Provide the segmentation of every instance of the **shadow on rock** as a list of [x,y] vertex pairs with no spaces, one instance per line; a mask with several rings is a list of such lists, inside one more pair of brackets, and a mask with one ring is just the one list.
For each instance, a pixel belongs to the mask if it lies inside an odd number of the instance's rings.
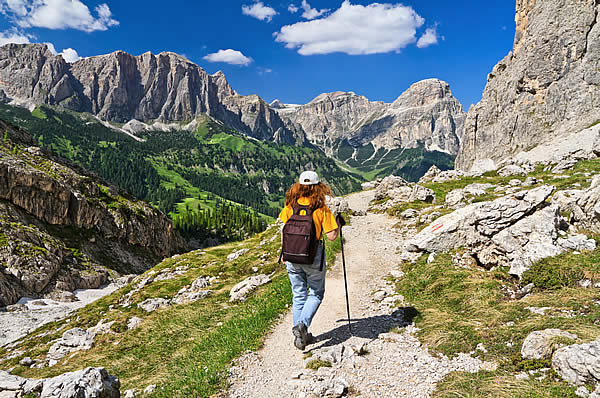
[[351,319],[352,334],[350,334],[347,322],[347,319],[341,319],[336,322],[343,324],[329,331],[315,337],[316,341],[316,346],[310,349],[312,350],[337,345],[346,341],[351,337],[358,337],[373,340],[377,339],[381,333],[386,333],[396,327],[404,327],[410,325],[419,313],[414,307],[399,307],[391,315],[380,315],[363,318]]

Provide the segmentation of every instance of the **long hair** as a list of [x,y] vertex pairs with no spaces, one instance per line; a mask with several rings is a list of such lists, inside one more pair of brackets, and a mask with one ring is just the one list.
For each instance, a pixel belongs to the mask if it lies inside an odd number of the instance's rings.
[[310,206],[314,209],[318,209],[326,205],[325,196],[332,196],[332,191],[327,185],[321,182],[311,185],[302,185],[297,182],[287,191],[286,195],[285,206],[293,206],[297,203],[299,198],[303,197],[310,199]]

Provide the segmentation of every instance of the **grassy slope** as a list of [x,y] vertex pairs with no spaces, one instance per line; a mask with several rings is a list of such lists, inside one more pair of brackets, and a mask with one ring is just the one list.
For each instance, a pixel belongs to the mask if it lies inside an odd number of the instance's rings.
[[[414,264],[402,264],[405,277],[396,282],[398,292],[404,295],[419,313],[416,319],[420,339],[434,350],[448,355],[475,350],[481,342],[488,352],[475,351],[482,359],[497,361],[500,365],[497,371],[491,372],[483,371],[476,374],[454,373],[438,385],[437,397],[574,397],[574,388],[562,381],[551,372],[545,379],[516,380],[514,374],[524,371],[550,367],[549,361],[525,361],[519,355],[524,338],[532,331],[550,328],[559,328],[579,335],[579,342],[589,342],[600,336],[600,307],[597,290],[580,288],[575,282],[585,277],[600,282],[600,249],[581,254],[567,253],[540,261],[526,274],[520,283],[510,277],[506,269],[487,271],[480,269],[470,270],[454,267],[450,253],[438,255],[432,263],[427,263],[425,255]],[[530,174],[561,189],[587,187],[591,176],[600,172],[600,160],[581,161],[562,178],[540,169]],[[453,189],[460,188],[472,183],[506,183],[515,177],[500,177],[495,173],[488,173],[481,177],[470,177],[438,184],[425,184],[435,191],[439,203],[443,203],[446,194]],[[505,292],[507,288],[515,290],[530,282],[536,284],[533,293],[520,300],[510,300]],[[408,208],[434,207],[429,205],[405,204],[392,209],[390,213],[396,215]],[[524,307],[552,307],[547,316],[535,315]],[[499,195],[490,190],[489,194],[475,200],[490,200]],[[444,213],[452,210],[442,208],[437,210]],[[522,181],[526,177],[516,177]]]
[[[208,397],[226,387],[228,369],[232,360],[246,351],[259,348],[268,329],[291,304],[291,293],[284,267],[277,263],[279,252],[279,229],[274,227],[242,243],[224,245],[167,259],[145,273],[147,275],[185,265],[190,267],[186,274],[176,279],[153,282],[132,296],[132,305],[122,307],[118,302],[139,280],[83,308],[65,320],[48,324],[36,330],[18,343],[16,349],[24,351],[18,356],[1,364],[3,368],[16,367],[12,373],[29,377],[49,377],[88,366],[102,366],[120,378],[123,390],[156,384],[160,387],[153,396],[164,397]],[[32,369],[17,364],[22,357],[44,358],[53,340],[61,336],[64,331],[74,327],[88,328],[96,325],[101,320],[114,322],[111,333],[99,335],[92,349],[67,356],[52,368]],[[138,308],[136,304],[150,298],[162,297],[171,298],[183,287],[188,285],[199,276],[218,276],[219,280],[209,287],[213,291],[212,295],[193,304],[172,306],[149,314]],[[256,266],[260,269],[259,273],[273,274],[273,282],[262,287],[244,303],[229,303],[229,289],[248,276],[256,274],[251,269]],[[231,263],[226,260],[226,255],[241,248],[250,248],[249,252]],[[127,330],[127,320],[133,316],[145,319],[139,329]],[[332,262],[339,244],[327,243],[328,261]],[[0,357],[8,354],[0,348]],[[266,242],[259,248],[259,242]]]

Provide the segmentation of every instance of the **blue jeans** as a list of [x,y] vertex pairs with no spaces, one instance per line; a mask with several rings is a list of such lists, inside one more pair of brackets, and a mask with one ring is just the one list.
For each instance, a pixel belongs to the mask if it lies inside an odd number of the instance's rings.
[[323,261],[323,268],[320,272],[321,257],[323,250],[323,245],[321,241],[313,264],[299,264],[290,262],[286,262],[286,267],[291,284],[293,295],[293,322],[294,326],[302,322],[308,327],[311,323],[313,318],[323,299],[325,290],[326,261]]

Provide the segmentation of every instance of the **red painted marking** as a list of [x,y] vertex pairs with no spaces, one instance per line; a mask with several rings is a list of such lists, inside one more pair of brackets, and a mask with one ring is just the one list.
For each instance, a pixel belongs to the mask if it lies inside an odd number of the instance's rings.
[[438,225],[434,225],[432,228],[432,232],[434,232],[443,227],[443,224],[436,224]]

